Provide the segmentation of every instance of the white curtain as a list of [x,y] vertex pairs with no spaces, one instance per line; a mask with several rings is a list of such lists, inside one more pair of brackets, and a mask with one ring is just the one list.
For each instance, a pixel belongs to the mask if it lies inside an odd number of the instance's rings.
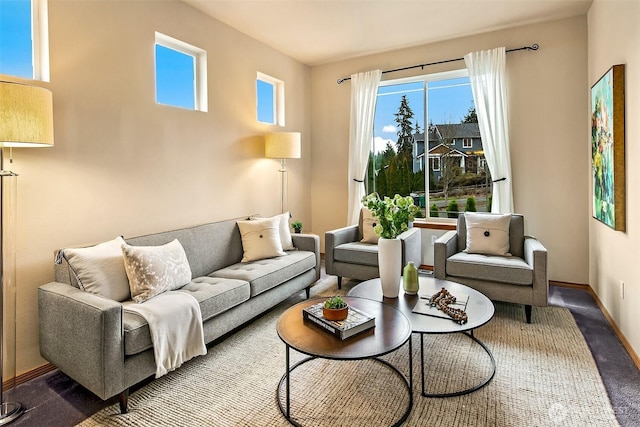
[[491,50],[468,53],[464,58],[469,73],[472,90],[483,146],[484,154],[493,180],[492,213],[513,213],[513,201],[509,143],[508,111],[505,73],[506,51],[504,47]]
[[348,220],[347,225],[353,225],[358,223],[362,197],[365,196],[365,187],[364,183],[369,156],[372,147],[374,118],[378,87],[382,73],[378,70],[351,75],[351,117],[349,147],[348,192]]

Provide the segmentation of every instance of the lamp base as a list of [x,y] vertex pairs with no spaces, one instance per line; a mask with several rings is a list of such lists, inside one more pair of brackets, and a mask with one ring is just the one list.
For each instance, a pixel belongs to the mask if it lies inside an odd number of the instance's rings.
[[12,422],[21,416],[24,412],[25,408],[21,403],[17,402],[3,402],[0,411],[0,425],[4,425],[8,424]]

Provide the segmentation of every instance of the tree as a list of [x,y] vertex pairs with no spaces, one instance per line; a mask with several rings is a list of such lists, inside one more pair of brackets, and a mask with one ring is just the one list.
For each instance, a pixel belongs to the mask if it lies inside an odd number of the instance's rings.
[[465,116],[461,121],[461,123],[478,123],[478,121],[475,106],[470,106],[467,113]]
[[442,187],[443,193],[444,193],[445,203],[448,201],[449,193],[455,179],[461,173],[460,162],[460,155],[454,150],[453,146],[456,130],[459,125],[449,123],[438,125],[436,127],[442,143],[445,148],[446,152],[440,156],[440,179],[439,183]]
[[439,217],[439,211],[438,207],[434,202],[430,207],[430,211],[429,216],[435,218]]
[[476,208],[475,197],[473,196],[469,196],[466,201],[465,211],[468,212],[476,212]]
[[403,95],[401,101],[398,112],[394,114],[395,118],[395,121],[398,125],[399,130],[397,131],[398,139],[396,145],[398,157],[407,161],[412,160],[412,148],[414,140],[414,129],[411,120],[414,116],[414,114],[405,95]]
[[456,200],[452,200],[449,204],[446,209],[448,218],[457,218],[458,216],[459,208]]

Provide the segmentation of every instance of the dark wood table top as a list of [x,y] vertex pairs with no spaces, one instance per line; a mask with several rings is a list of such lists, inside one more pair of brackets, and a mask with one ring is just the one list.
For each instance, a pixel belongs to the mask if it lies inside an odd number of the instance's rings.
[[323,301],[328,298],[317,298],[306,300],[291,307],[280,316],[276,326],[279,337],[289,346],[302,353],[312,356],[316,356],[328,359],[347,360],[354,360],[381,356],[397,349],[407,342],[412,333],[411,326],[407,317],[390,305],[369,299],[353,297],[344,297],[348,304],[359,309],[375,318],[375,327],[343,340],[336,337],[309,321],[303,319],[302,310],[306,307]]
[[[495,312],[494,304],[483,294],[467,286],[454,282],[428,277],[419,276],[419,290],[418,295],[411,295],[405,294],[401,284],[398,298],[384,298],[379,278],[368,280],[357,285],[349,292],[349,296],[368,298],[379,301],[396,308],[406,315],[410,320],[413,332],[434,334],[443,333],[453,333],[473,330],[485,324],[491,320]],[[468,295],[469,299],[466,309],[468,320],[466,324],[459,324],[448,318],[439,318],[413,312],[414,307],[418,304],[427,304],[428,298],[444,287],[455,296]]]

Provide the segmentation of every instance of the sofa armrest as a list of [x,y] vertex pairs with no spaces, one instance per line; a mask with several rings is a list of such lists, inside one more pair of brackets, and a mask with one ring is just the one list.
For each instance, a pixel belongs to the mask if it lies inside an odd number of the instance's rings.
[[359,234],[358,225],[353,225],[326,232],[325,235],[325,269],[327,274],[331,275],[335,274],[333,269],[334,257],[334,248],[342,244],[357,241]]
[[534,295],[533,298],[535,306],[546,306],[548,302],[548,275],[547,250],[535,237],[525,236],[524,245],[524,255],[526,263],[533,268],[533,291]]
[[413,262],[417,269],[422,264],[421,241],[421,232],[419,228],[410,228],[410,229],[402,233],[398,237],[402,243],[402,266],[406,266],[409,261]]
[[319,236],[312,234],[303,234],[294,233],[292,236],[293,243],[296,248],[300,250],[309,251],[315,253],[316,263],[316,280],[319,280],[320,276],[321,263],[320,252],[320,243]]
[[459,252],[457,245],[457,231],[451,230],[444,234],[434,242],[434,269],[435,277],[439,279],[446,279],[446,259],[458,252]]
[[51,282],[38,288],[38,301],[40,352],[42,356],[79,383],[103,399],[108,399],[124,390],[124,350],[122,312],[122,305],[118,302],[81,290],[69,285],[57,282]]

